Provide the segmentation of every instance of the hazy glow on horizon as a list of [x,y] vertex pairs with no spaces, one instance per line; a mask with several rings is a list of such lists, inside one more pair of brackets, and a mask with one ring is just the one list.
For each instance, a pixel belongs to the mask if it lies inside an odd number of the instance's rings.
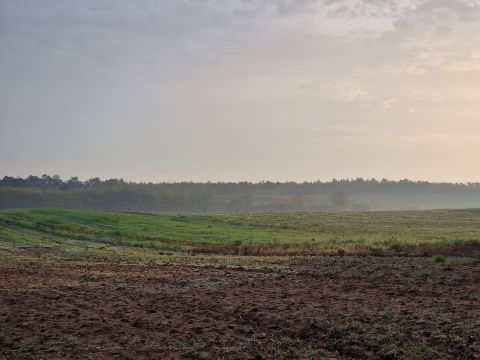
[[0,0],[0,175],[58,174],[63,177],[76,176],[152,181],[204,180],[307,180],[360,177],[425,179],[435,181],[480,181],[480,0],[181,0],[175,1],[77,0]]

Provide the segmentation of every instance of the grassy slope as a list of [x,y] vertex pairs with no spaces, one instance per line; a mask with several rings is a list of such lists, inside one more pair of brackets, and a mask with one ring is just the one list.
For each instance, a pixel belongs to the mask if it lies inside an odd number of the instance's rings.
[[238,254],[328,253],[342,251],[354,253],[389,252],[432,253],[443,252],[447,254],[453,249],[453,253],[465,255],[478,255],[480,246],[480,210],[450,210],[395,212],[323,213],[275,213],[244,215],[162,215],[44,209],[29,210],[13,210],[0,212],[0,249],[13,246],[62,247],[84,244],[100,243],[112,246],[121,246],[168,251],[188,251]]

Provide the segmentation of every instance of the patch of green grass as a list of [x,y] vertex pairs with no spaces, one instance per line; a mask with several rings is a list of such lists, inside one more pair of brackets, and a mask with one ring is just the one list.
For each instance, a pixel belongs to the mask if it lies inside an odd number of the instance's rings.
[[[338,352],[342,357],[351,358],[369,358],[376,354],[375,358],[402,359],[416,359],[421,360],[440,359],[449,358],[448,353],[444,353],[439,349],[429,347],[423,344],[404,336],[403,331],[409,326],[400,318],[393,318],[390,310],[386,309],[377,316],[373,316],[369,321],[363,321],[342,316],[333,316],[329,319],[316,320],[312,334],[327,334],[322,338],[322,342],[328,350]],[[454,341],[462,347],[467,346],[462,341],[463,339],[457,336]],[[415,337],[418,336],[419,329],[412,328]],[[444,343],[453,344],[449,342],[451,337],[445,336]],[[467,355],[471,353],[467,350],[465,350]],[[388,315],[384,314],[387,310]]]
[[[0,254],[13,253],[21,248],[61,249],[67,256],[96,255],[118,252],[125,248],[164,253],[180,252],[211,253],[232,255],[347,254],[436,254],[435,261],[442,256],[459,255],[480,256],[480,217],[476,211],[458,210],[339,213],[281,213],[229,215],[186,215],[140,214],[51,209],[23,209],[19,210],[0,211]],[[98,244],[103,244],[104,249],[99,248]],[[88,244],[96,244],[95,248]]]
[[436,360],[443,359],[446,358],[434,350],[429,348],[422,345],[415,344],[411,344],[407,349],[406,351],[406,355],[408,359],[417,360]]
[[359,277],[360,274],[359,271],[354,269],[355,270],[351,270],[345,273],[345,277],[348,278],[355,278]]
[[381,316],[385,318],[387,318],[391,317],[392,313],[391,309],[390,309],[387,307],[385,307],[380,313]]
[[434,255],[433,258],[434,262],[439,263],[444,263],[445,261],[445,257],[441,255]]
[[45,209],[37,210],[17,210],[0,212],[0,224],[14,226],[71,239],[102,242],[129,246],[152,247],[160,243],[172,243],[184,245],[193,245],[197,243],[217,243],[221,244],[239,242],[246,244],[275,242],[280,243],[301,242],[312,238],[305,231],[297,230],[282,230],[272,231],[251,226],[243,226],[212,222],[209,217],[176,215],[134,214],[123,213]]

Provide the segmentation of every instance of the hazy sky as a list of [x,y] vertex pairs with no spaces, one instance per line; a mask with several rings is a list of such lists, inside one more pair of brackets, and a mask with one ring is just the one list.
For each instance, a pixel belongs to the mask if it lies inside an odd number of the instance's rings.
[[305,180],[358,177],[412,178],[439,181],[480,181],[480,0],[130,0],[30,0],[0,0],[0,175],[58,174],[64,177],[122,177],[129,180]]

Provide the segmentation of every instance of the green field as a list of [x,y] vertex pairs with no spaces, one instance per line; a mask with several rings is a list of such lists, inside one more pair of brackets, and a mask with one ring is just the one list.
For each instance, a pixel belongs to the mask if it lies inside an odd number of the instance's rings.
[[278,255],[301,254],[372,254],[376,255],[407,254],[430,255],[434,254],[478,256],[480,252],[480,210],[455,210],[372,212],[273,213],[233,215],[183,215],[141,214],[50,209],[12,210],[0,212],[0,252],[8,255],[22,250],[60,252],[107,252],[111,250],[118,252],[145,251],[151,253],[210,253],[228,255]]
[[230,215],[169,215],[49,209],[0,211],[0,299],[4,332],[0,331],[0,359],[68,358],[163,358],[167,357],[237,359],[311,359],[320,358],[343,359],[473,359],[478,350],[480,255],[480,210],[438,210],[434,211],[276,213]]

